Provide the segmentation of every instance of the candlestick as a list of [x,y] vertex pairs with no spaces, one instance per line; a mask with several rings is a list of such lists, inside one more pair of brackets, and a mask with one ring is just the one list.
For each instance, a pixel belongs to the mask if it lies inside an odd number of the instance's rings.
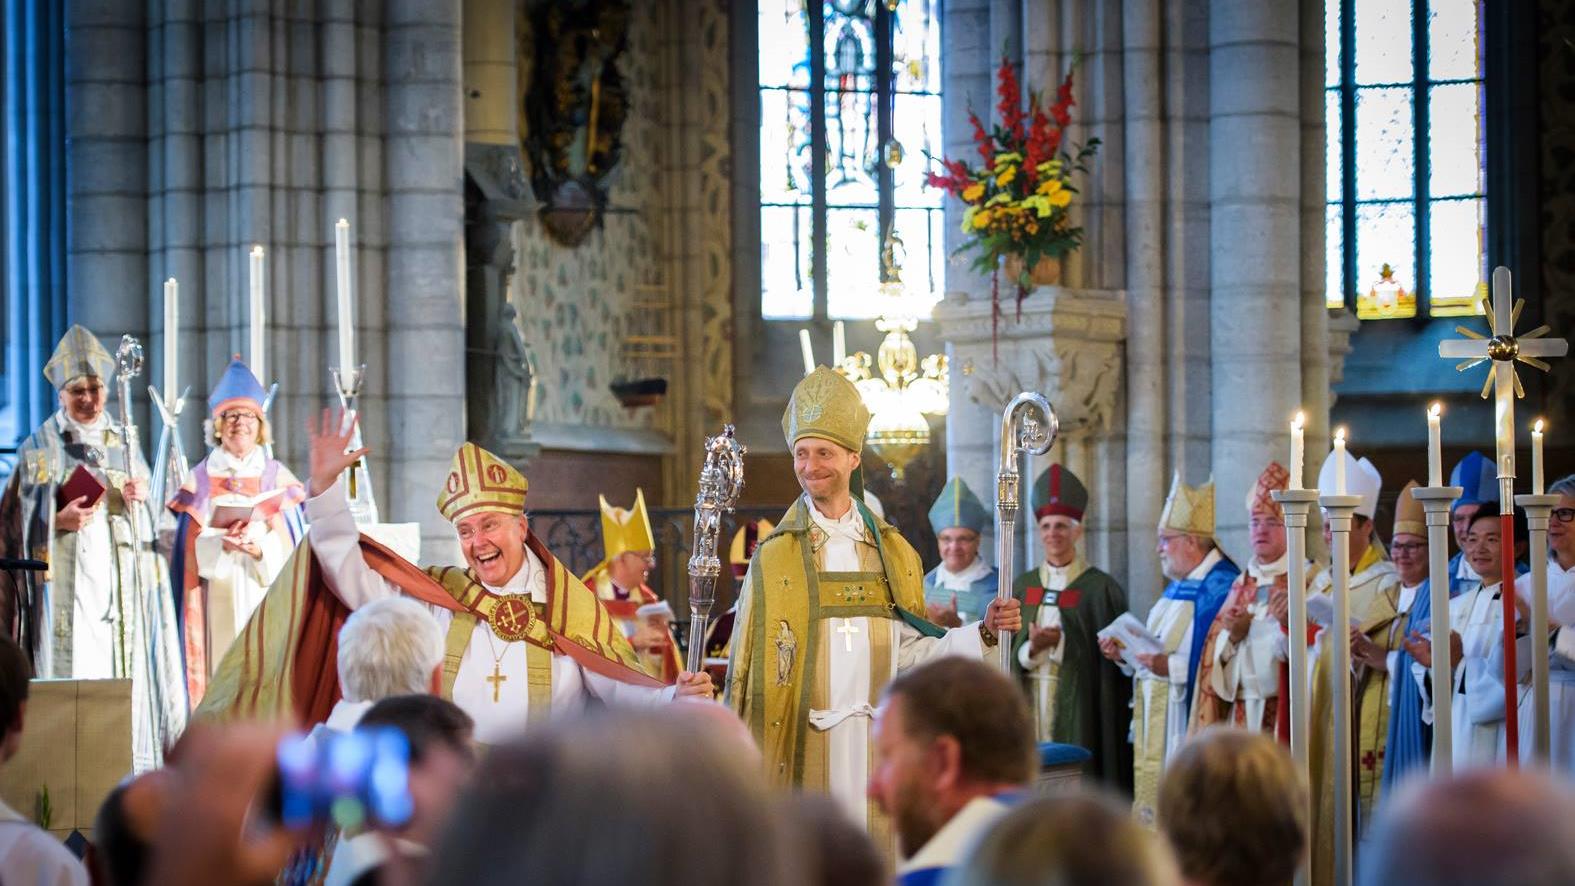
[[1304,472],[1304,436],[1305,414],[1299,410],[1291,422],[1291,449],[1289,479],[1289,490],[1302,490],[1302,480]]
[[342,217],[335,225],[336,275],[338,346],[341,383],[349,383],[354,369],[352,301],[349,244],[349,222]]
[[1543,455],[1543,433],[1544,421],[1539,418],[1534,425],[1532,433],[1532,479],[1533,495],[1544,495]]
[[1441,403],[1434,402],[1430,407],[1427,413],[1428,439],[1428,487],[1438,487],[1442,485],[1441,439]]
[[178,281],[172,276],[164,282],[164,398],[166,403],[173,404],[178,394],[178,311]]
[[1346,429],[1342,427],[1336,430],[1334,441],[1336,495],[1343,496],[1347,494],[1346,477]]
[[260,245],[255,245],[250,254],[249,345],[249,358],[250,368],[259,380],[266,384],[265,360],[263,338],[265,325],[263,295],[264,289],[264,248]]
[[799,329],[799,337],[804,367],[804,373],[806,376],[812,373],[815,367],[812,348],[810,340],[810,332],[806,329]]
[[839,320],[834,323],[833,348],[833,368],[837,367],[841,365],[846,355],[844,322]]

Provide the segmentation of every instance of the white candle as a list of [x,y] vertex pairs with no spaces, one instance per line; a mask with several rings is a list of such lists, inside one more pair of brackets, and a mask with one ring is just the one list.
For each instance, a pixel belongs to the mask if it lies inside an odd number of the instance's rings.
[[810,332],[806,329],[799,329],[799,337],[804,367],[804,373],[806,376],[812,373],[815,367],[810,339]]
[[1336,430],[1334,440],[1336,495],[1343,496],[1347,494],[1346,477],[1346,429],[1342,427]]
[[263,338],[265,325],[264,308],[264,248],[256,244],[250,254],[249,342],[249,362],[251,371],[263,384],[267,383]]
[[1304,469],[1304,434],[1305,414],[1299,410],[1291,422],[1291,448],[1289,478],[1289,489],[1294,490],[1302,489]]
[[354,368],[352,299],[350,271],[349,236],[349,222],[342,218],[337,221],[335,228],[338,350],[341,384],[347,387],[351,385]]
[[164,401],[171,409],[178,394],[178,355],[177,350],[179,321],[178,316],[178,284],[176,279],[172,277],[164,282]]
[[1441,448],[1441,404],[1435,401],[1430,407],[1427,413],[1428,441],[1428,487],[1442,487]]
[[1544,495],[1543,455],[1543,433],[1544,421],[1539,418],[1534,424],[1532,432],[1532,491],[1534,495]]
[[843,321],[839,320],[834,323],[833,350],[833,367],[837,367],[841,365],[846,355],[845,344],[845,331]]

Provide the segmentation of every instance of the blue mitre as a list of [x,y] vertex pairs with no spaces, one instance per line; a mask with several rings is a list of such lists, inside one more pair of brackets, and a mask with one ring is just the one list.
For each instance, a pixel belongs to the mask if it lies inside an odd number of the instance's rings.
[[928,515],[932,528],[937,535],[947,528],[965,528],[981,534],[991,522],[990,515],[981,502],[960,477],[953,477],[948,480],[939,496],[930,509]]
[[1471,451],[1456,464],[1451,473],[1449,485],[1462,487],[1464,493],[1451,504],[1451,510],[1464,505],[1497,504],[1499,497],[1496,468],[1493,460],[1476,451]]
[[208,398],[210,413],[216,415],[231,405],[240,404],[251,406],[261,415],[268,394],[260,382],[241,359],[237,356],[233,358]]

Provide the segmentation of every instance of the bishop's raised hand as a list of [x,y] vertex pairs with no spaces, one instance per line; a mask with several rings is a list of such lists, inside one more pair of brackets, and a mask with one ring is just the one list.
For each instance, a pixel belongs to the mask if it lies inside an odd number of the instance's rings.
[[344,471],[370,451],[366,446],[352,451],[347,451],[354,436],[358,416],[352,415],[347,418],[344,410],[332,410],[324,408],[318,422],[307,422],[310,442],[310,469],[309,494],[314,496],[322,494],[333,485]]

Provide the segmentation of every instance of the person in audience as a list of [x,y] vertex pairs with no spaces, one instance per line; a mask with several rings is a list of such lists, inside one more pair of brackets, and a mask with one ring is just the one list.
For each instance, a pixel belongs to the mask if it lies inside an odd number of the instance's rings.
[[169,770],[159,769],[144,774],[117,786],[105,799],[94,819],[93,845],[86,859],[97,886],[135,886],[144,882],[154,836],[164,810]]
[[996,822],[963,858],[947,886],[1180,886],[1175,863],[1162,839],[1135,821],[1126,805],[1096,794],[1072,794],[1041,797],[1019,805]]
[[433,886],[510,886],[524,881],[562,886],[625,883],[647,886],[795,886],[804,882],[805,846],[795,841],[792,826],[778,811],[757,769],[734,737],[721,735],[709,724],[676,710],[606,710],[549,722],[519,743],[497,747],[480,767],[470,789],[461,798],[433,857],[438,860],[427,882]]
[[1267,735],[1217,725],[1198,733],[1169,762],[1159,792],[1158,824],[1176,854],[1181,873],[1190,886],[1289,886],[1308,848],[1308,792],[1297,775],[1288,751]]
[[382,699],[408,695],[435,694],[439,691],[444,651],[443,634],[436,620],[425,606],[407,597],[389,597],[371,601],[350,614],[338,635],[337,666],[342,695],[321,727],[345,733],[354,728],[367,711]]
[[898,869],[898,882],[904,886],[938,883],[980,833],[999,817],[1026,787],[1035,769],[1035,749],[1030,713],[1018,687],[996,669],[980,662],[953,657],[939,659],[901,674],[888,685],[873,724],[875,758],[867,793],[892,820],[903,861]]
[[1390,802],[1380,808],[1370,840],[1359,857],[1358,885],[1363,886],[1563,886],[1575,882],[1575,789],[1545,772],[1496,768],[1469,772],[1444,780],[1415,779],[1401,788]]
[[409,822],[395,829],[370,829],[340,841],[324,881],[326,886],[356,886],[379,883],[384,867],[412,874],[427,867],[430,848],[449,816],[458,795],[475,767],[476,755],[472,740],[474,725],[468,714],[452,703],[432,695],[405,695],[383,698],[366,712],[357,728],[393,727],[406,736],[410,749],[408,782],[413,811]]
[[[57,838],[33,824],[29,818],[0,801],[0,882],[7,884],[38,884],[42,886],[87,886],[88,877],[86,869]],[[8,636],[0,633],[0,767],[4,766],[18,753],[22,737],[32,669],[23,648]]]
[[797,826],[800,839],[816,863],[806,866],[804,883],[808,886],[890,886],[890,874],[884,858],[876,850],[868,834],[851,822],[834,800],[824,795],[804,793],[795,793],[782,798],[787,815]]

